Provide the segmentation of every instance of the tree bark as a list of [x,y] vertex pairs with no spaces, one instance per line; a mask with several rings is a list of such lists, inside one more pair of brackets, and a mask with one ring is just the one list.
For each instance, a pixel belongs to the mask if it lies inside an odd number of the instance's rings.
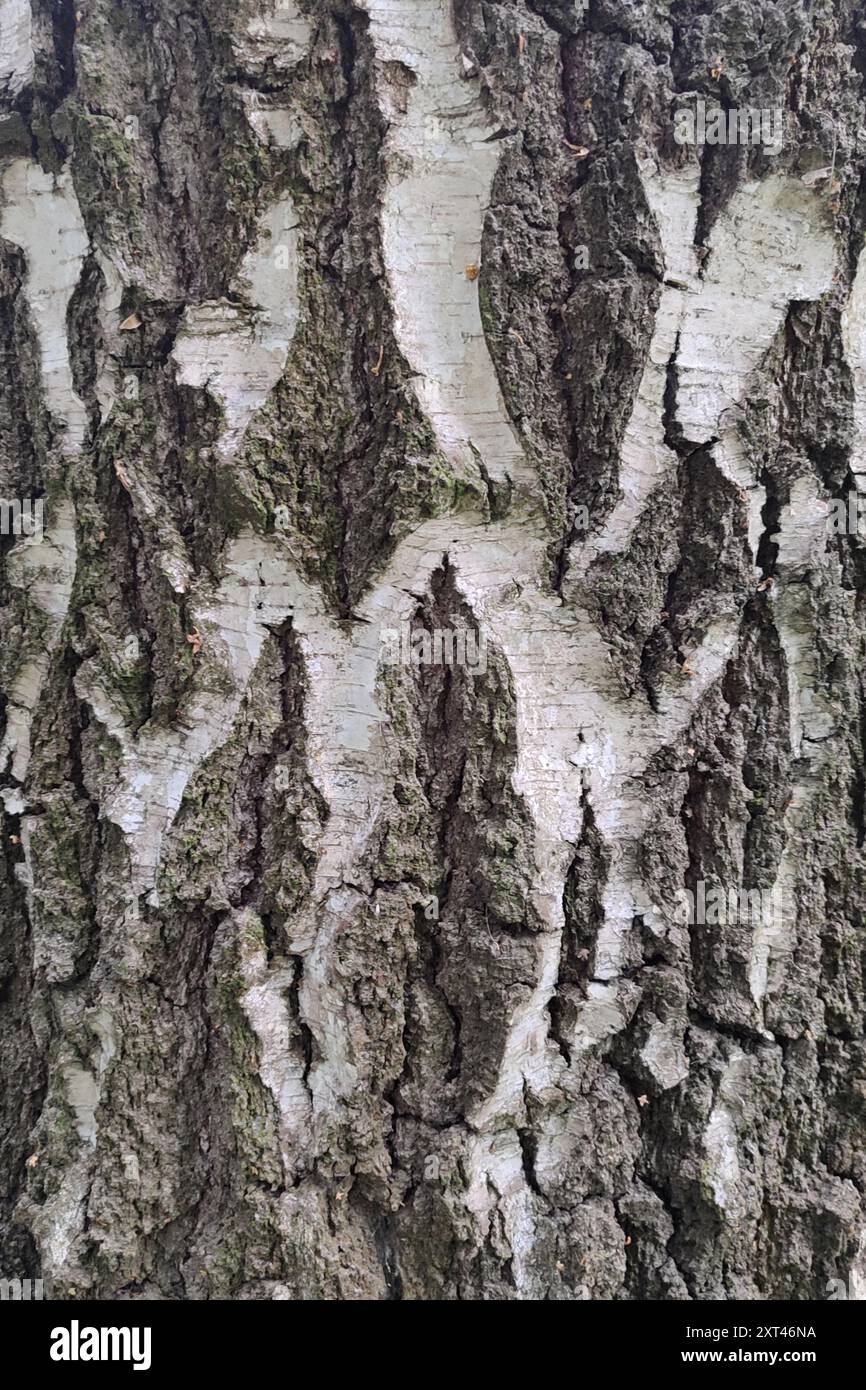
[[[866,1295],[864,967],[864,540],[856,523],[866,441],[865,22],[852,0],[217,0],[0,0],[0,486],[5,500],[41,501],[41,528],[2,537],[3,886],[0,934],[0,1275],[43,1277],[57,1297],[205,1299],[801,1299]],[[781,138],[741,138],[746,110],[779,115]]]

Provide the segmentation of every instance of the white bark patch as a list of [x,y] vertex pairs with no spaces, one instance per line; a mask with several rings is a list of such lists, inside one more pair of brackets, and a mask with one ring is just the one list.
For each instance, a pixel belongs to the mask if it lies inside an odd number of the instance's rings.
[[[479,623],[510,663],[517,697],[518,760],[513,779],[534,820],[536,864],[532,900],[548,930],[539,936],[535,990],[514,1013],[498,1085],[471,1120],[481,1130],[521,1104],[524,1082],[541,1089],[563,1065],[558,1049],[548,1044],[547,1004],[555,990],[563,925],[562,898],[565,876],[581,827],[581,789],[588,785],[613,862],[605,902],[607,917],[598,950],[606,981],[586,1006],[574,1045],[588,1046],[622,1025],[616,981],[623,937],[647,902],[637,868],[637,848],[651,809],[639,790],[639,777],[654,752],[681,730],[707,688],[720,674],[734,645],[734,623],[712,632],[691,659],[695,678],[672,677],[673,688],[663,700],[661,717],[623,702],[610,671],[606,647],[593,627],[543,591],[546,536],[522,524],[492,528],[462,515],[428,522],[400,544],[383,578],[357,608],[361,621],[349,635],[326,613],[319,594],[299,578],[280,539],[241,538],[233,544],[218,604],[197,614],[206,623],[216,623],[226,645],[237,650],[231,674],[236,696],[207,719],[211,748],[225,738],[260,649],[264,628],[291,616],[305,662],[308,689],[306,715],[311,775],[330,809],[320,843],[310,907],[295,922],[291,950],[306,957],[300,996],[301,1014],[318,1038],[322,1057],[309,1076],[315,1110],[329,1111],[357,1082],[341,1001],[341,980],[331,971],[332,943],[346,917],[365,910],[365,888],[356,868],[396,769],[396,749],[376,698],[380,633],[408,619],[446,553],[455,568],[458,588]],[[179,805],[178,782],[174,804],[161,810],[164,827]],[[187,780],[193,764],[184,756]]]
[[[138,518],[147,518],[158,538],[159,546],[156,562],[176,593],[181,594],[187,593],[193,580],[194,572],[187,547],[181,534],[169,513],[154,481],[130,465],[126,471],[129,492],[134,502],[135,513]],[[136,640],[133,633],[131,639]]]
[[[105,691],[83,683],[81,693],[121,749],[121,769],[106,801],[106,813],[127,835],[136,893],[149,893],[156,904],[156,883],[165,835],[173,823],[190,780],[207,757],[227,740],[268,631],[266,624],[283,622],[296,601],[321,611],[321,600],[291,574],[273,574],[273,547],[249,535],[230,548],[225,581],[216,595],[199,595],[194,617],[206,643],[197,685],[181,725],[171,731],[143,729],[133,738],[119,709]],[[274,203],[261,218],[256,242],[243,259],[231,289],[238,302],[218,301],[187,307],[173,351],[178,382],[211,392],[224,410],[225,424],[217,448],[224,461],[233,456],[254,413],[264,404],[284,370],[299,316],[297,227],[293,202],[288,195]],[[193,578],[182,542],[174,531],[163,535],[162,566],[177,593],[187,591]],[[158,521],[158,501],[135,476],[130,481],[138,509]],[[281,33],[285,14],[276,25]]]
[[677,417],[688,439],[703,443],[717,437],[712,456],[723,475],[748,494],[748,537],[752,555],[756,555],[763,526],[761,513],[766,500],[765,488],[759,487],[752,462],[746,457],[736,428],[736,418],[746,400],[749,384],[783,323],[790,302],[816,300],[830,288],[836,255],[835,244],[819,199],[797,179],[778,175],[740,186],[711,235],[702,296],[680,341]]
[[[680,732],[711,683],[719,677],[734,647],[734,620],[714,628],[690,659],[696,674],[690,681],[676,674],[661,701],[660,715],[622,699],[609,665],[605,644],[584,614],[575,614],[544,591],[545,534],[525,524],[484,526],[466,515],[426,523],[399,545],[385,575],[357,610],[364,623],[344,643],[342,659],[318,636],[320,661],[308,659],[309,725],[314,745],[313,774],[331,809],[319,861],[311,916],[302,913],[292,950],[313,949],[300,992],[306,1019],[315,1030],[324,1019],[334,1046],[342,1029],[337,982],[329,983],[327,958],[341,915],[364,907],[359,889],[337,893],[337,885],[353,883],[353,865],[376,820],[382,794],[395,765],[393,743],[378,732],[381,716],[375,704],[375,641],[382,630],[397,628],[422,598],[445,553],[454,567],[457,587],[491,644],[500,647],[510,666],[516,695],[518,753],[513,786],[524,798],[534,824],[536,869],[531,899],[547,930],[538,937],[535,989],[514,1012],[498,1084],[470,1120],[481,1131],[521,1106],[525,1082],[540,1091],[563,1066],[559,1051],[548,1043],[547,1005],[556,987],[563,925],[562,897],[566,873],[582,828],[581,791],[588,788],[613,862],[605,899],[606,921],[597,947],[601,982],[583,1011],[574,1045],[580,1051],[622,1026],[617,983],[622,943],[635,915],[649,907],[637,867],[637,851],[651,808],[639,784],[649,758]],[[342,1066],[349,1056],[345,1039],[322,1062],[329,1094],[345,1094]],[[362,739],[351,739],[352,718],[340,718],[341,709],[363,713]]]
[[[0,235],[24,250],[27,263],[25,291],[40,350],[41,372],[46,404],[58,424],[67,427],[60,446],[70,455],[79,451],[86,427],[86,408],[74,391],[66,327],[67,312],[89,245],[69,172],[54,177],[27,160],[15,160],[5,170],[2,177],[3,206],[0,215]],[[0,766],[23,784],[30,759],[30,731],[33,715],[68,608],[76,566],[75,516],[70,501],[49,499],[45,504],[45,532],[38,544],[18,544],[8,556],[7,570],[11,585],[25,595],[40,637],[36,649],[25,639],[21,663],[9,687],[6,729],[0,751]],[[29,887],[30,869],[25,846],[24,881]],[[23,810],[23,802],[12,792],[14,802]]]
[[748,1092],[752,1059],[737,1050],[727,1064],[719,1084],[714,1105],[704,1135],[704,1147],[707,1157],[707,1184],[717,1208],[728,1221],[735,1222],[744,1212],[745,1203],[741,1185],[741,1171],[739,1149],[739,1127],[744,1097]]
[[270,559],[269,542],[250,536],[234,543],[229,555],[226,578],[216,595],[200,594],[192,608],[202,640],[201,668],[189,704],[173,730],[142,728],[135,737],[128,731],[119,708],[105,691],[81,678],[78,683],[79,697],[87,700],[105,729],[120,744],[121,762],[117,778],[104,803],[104,814],[124,831],[129,845],[136,893],[154,889],[165,834],[173,823],[191,777],[209,755],[226,742],[268,633],[267,624],[280,624],[289,613],[297,596],[303,602],[304,586],[290,573],[277,593],[267,590],[259,567]]
[[372,826],[371,810],[385,785],[373,736],[381,716],[372,697],[379,653],[376,639],[369,636],[352,648],[326,610],[320,593],[299,576],[280,538],[264,539],[248,532],[230,544],[224,579],[216,593],[196,595],[192,609],[202,641],[201,667],[192,696],[178,726],[171,730],[143,728],[134,737],[126,727],[121,712],[105,691],[81,679],[78,691],[121,748],[119,778],[105,800],[104,813],[123,830],[128,840],[137,893],[154,889],[165,836],[174,821],[190,779],[208,756],[227,741],[269,631],[291,617],[306,660],[311,687],[307,720],[312,774],[333,811],[324,833],[316,879],[316,896],[322,898],[348,871]]
[[[605,644],[584,616],[576,616],[544,591],[545,534],[524,524],[486,526],[467,515],[429,521],[399,545],[384,577],[359,606],[360,621],[349,633],[328,614],[319,591],[301,579],[282,539],[244,535],[231,544],[219,592],[192,605],[203,642],[203,669],[178,729],[129,735],[103,691],[80,690],[121,746],[121,774],[103,809],[128,835],[136,891],[153,890],[163,844],[190,779],[207,756],[227,740],[269,629],[291,618],[306,667],[309,770],[330,811],[321,834],[310,906],[295,921],[290,949],[306,958],[299,996],[302,1017],[317,1037],[321,1058],[308,1077],[315,1113],[328,1113],[357,1085],[358,1072],[341,1002],[343,982],[333,967],[333,940],[348,917],[366,910],[366,885],[357,867],[397,767],[397,749],[377,700],[381,632],[409,618],[446,553],[455,567],[458,588],[492,642],[501,648],[511,667],[517,698],[518,759],[513,780],[534,820],[536,864],[532,900],[547,929],[539,935],[535,990],[513,1016],[498,1084],[471,1120],[479,1130],[495,1126],[501,1115],[520,1107],[526,1081],[539,1090],[562,1069],[561,1055],[548,1041],[547,1003],[555,990],[563,925],[562,898],[565,876],[581,827],[581,789],[588,786],[612,860],[598,960],[603,979],[584,1010],[575,1045],[588,1046],[623,1024],[616,997],[622,939],[646,901],[637,868],[637,848],[651,809],[638,784],[649,757],[680,730],[729,657],[735,628],[714,630],[691,660],[696,676],[662,700],[661,716],[622,701],[610,671]],[[257,1008],[274,1007],[273,1000],[256,995]]]
[[238,943],[241,971],[245,986],[240,1002],[259,1043],[259,1070],[262,1080],[272,1094],[279,1118],[281,1157],[287,1176],[291,1176],[301,1137],[310,1115],[309,1093],[304,1082],[304,1066],[291,1047],[293,1026],[287,996],[295,980],[296,964],[286,963],[274,968],[269,965],[260,925],[248,911],[238,914]]
[[16,1209],[16,1218],[29,1227],[37,1243],[43,1275],[49,1277],[67,1271],[74,1256],[75,1247],[81,1236],[85,1220],[87,1202],[93,1181],[92,1166],[92,1151],[85,1147],[76,1159],[66,1165],[60,1183],[43,1201],[36,1203],[25,1195],[19,1199]]
[[[60,1076],[66,1102],[74,1114],[77,1133],[81,1142],[77,1156],[63,1169],[59,1184],[53,1186],[46,1198],[37,1203],[25,1194],[19,1200],[16,1215],[31,1228],[38,1242],[44,1274],[50,1276],[68,1268],[84,1226],[87,1199],[92,1185],[94,1159],[98,1135],[97,1111],[101,1100],[105,1075],[118,1049],[113,1019],[106,1009],[99,1008],[88,1012],[87,1023],[100,1042],[94,1069],[83,1066],[75,1054],[64,1044],[57,1070]],[[76,1023],[81,1023],[77,1005],[71,998],[68,1002]],[[61,1016],[67,1027],[71,1027],[73,1020],[61,1007]]]
[[[599,552],[625,549],[651,490],[677,459],[665,444],[662,419],[666,365],[679,333],[675,411],[686,438],[695,444],[713,441],[715,462],[728,479],[748,491],[750,541],[755,554],[760,536],[764,494],[736,439],[735,419],[752,379],[782,322],[790,300],[816,298],[831,286],[835,243],[822,221],[820,203],[795,180],[777,177],[740,189],[714,228],[702,281],[696,283],[690,246],[694,189],[685,173],[654,178],[645,176],[646,192],[660,226],[668,274],[689,288],[664,290],[644,376],[624,443],[620,479],[623,496],[601,534],[573,554],[572,567],[578,577]],[[597,822],[611,851],[611,870],[604,898],[605,919],[596,948],[595,981],[589,988],[583,1046],[599,1040],[618,1024],[613,992],[604,981],[619,971],[622,939],[635,909],[635,855],[646,826],[647,805],[635,774],[622,790],[603,775],[611,756],[602,744],[585,750]],[[701,653],[687,664],[701,673],[697,684],[670,691],[662,703],[669,736],[686,726],[697,699],[722,669],[735,639],[729,618],[707,633]],[[772,922],[757,926],[752,974],[752,993],[763,999],[769,954],[788,938],[783,906],[778,906]],[[675,1084],[683,1063],[677,1053],[669,1055],[670,1040],[657,1040],[650,1052],[660,1079]],[[653,748],[652,720],[633,742],[636,749]],[[611,744],[623,750],[629,742],[612,721]],[[778,903],[790,902],[788,872],[783,870]],[[824,526],[826,514],[811,508],[811,525]],[[789,622],[786,641],[795,643],[794,628]],[[796,671],[798,657],[792,647],[792,670]]]
[[241,93],[248,121],[262,143],[284,149],[294,148],[301,138],[304,132],[298,115],[291,109],[264,104],[261,94],[255,90],[246,90]]
[[853,1301],[866,1301],[866,1228],[861,1228],[857,1253],[855,1257],[849,1274],[848,1287],[848,1298]]
[[689,1075],[689,1064],[682,1038],[679,1033],[669,1024],[656,1020],[651,1026],[648,1037],[639,1055],[660,1090],[670,1089],[682,1082]]
[[251,70],[267,65],[284,72],[296,65],[305,55],[309,47],[312,30],[311,20],[302,13],[295,0],[243,0],[237,25],[231,39],[235,56],[241,66]]
[[622,496],[600,534],[573,547],[570,563],[574,577],[582,576],[599,553],[624,551],[653,489],[677,467],[677,457],[664,441],[663,411],[667,372],[677,344],[675,417],[688,442],[712,445],[714,461],[730,482],[747,491],[749,540],[754,555],[760,538],[765,494],[741,448],[735,425],[752,380],[782,323],[791,301],[816,299],[831,286],[836,246],[824,220],[821,201],[796,179],[778,175],[740,187],[710,233],[708,256],[699,279],[693,242],[698,202],[699,166],[693,163],[674,171],[658,170],[652,160],[642,170],[646,195],[658,223],[665,259],[666,277],[646,364],[622,448],[619,483]]
[[660,695],[658,714],[640,702],[624,700],[611,668],[607,647],[584,612],[571,609],[545,592],[543,534],[532,537],[525,526],[470,531],[450,549],[460,588],[476,616],[509,660],[516,694],[518,758],[513,781],[533,817],[537,874],[531,899],[552,938],[540,938],[537,985],[532,997],[515,1011],[509,1045],[496,1091],[472,1120],[480,1125],[519,1102],[525,1081],[540,1089],[550,1078],[550,1064],[559,1065],[547,1043],[547,1005],[555,987],[564,919],[562,904],[565,877],[582,829],[581,794],[586,791],[611,861],[603,898],[604,922],[596,942],[594,978],[571,1045],[578,1053],[622,1026],[617,979],[622,966],[622,948],[635,916],[651,908],[638,867],[638,852],[652,809],[641,779],[652,756],[682,733],[702,697],[723,671],[735,645],[735,620],[721,620],[687,658],[695,674],[690,680],[675,672]]
[[687,309],[687,297],[698,292],[699,270],[694,239],[699,205],[700,166],[691,162],[681,169],[667,170],[650,160],[641,170],[646,196],[658,224],[663,246],[666,282],[662,290],[649,350],[630,419],[622,443],[619,482],[621,497],[600,534],[572,549],[572,566],[581,575],[599,554],[625,550],[640,515],[655,487],[677,467],[678,458],[666,443],[663,417],[668,368]]
[[46,506],[48,525],[39,544],[19,543],[7,556],[7,572],[11,585],[26,595],[26,604],[34,610],[34,619],[43,634],[39,648],[28,654],[25,644],[25,658],[9,689],[6,728],[0,751],[0,770],[8,768],[19,783],[24,782],[30,757],[30,728],[33,713],[67,610],[75,573],[76,549],[74,512],[71,503],[64,499],[56,506],[54,519],[49,515],[53,504]]
[[858,491],[866,491],[866,255],[861,251],[851,292],[842,316],[842,338],[845,357],[852,374],[854,393],[854,434],[851,451],[851,469]]
[[[247,25],[246,33],[241,35],[236,32],[232,40],[233,46],[244,67],[253,71],[263,61],[284,69],[293,66],[308,50],[312,33],[311,22],[299,12],[294,0],[270,0],[275,8],[272,14],[241,15],[241,22]],[[305,131],[299,117],[293,109],[272,104],[273,98],[263,95],[257,88],[241,87],[239,92],[249,123],[262,143],[282,149],[295,148]],[[332,51],[324,55],[326,60],[337,61],[337,53]],[[254,8],[259,9],[259,0],[251,0]]]
[[734,1217],[737,1190],[740,1174],[736,1128],[730,1111],[722,1104],[717,1104],[713,1110],[704,1137],[704,1144],[710,1166],[710,1185],[717,1208]]
[[65,425],[64,447],[73,453],[81,447],[87,423],[86,408],[74,390],[67,340],[66,317],[70,301],[77,285],[89,244],[69,171],[54,177],[29,160],[14,160],[2,174],[3,207],[0,216],[0,235],[23,249],[27,258],[27,300],[40,347],[42,375],[47,405],[58,424]]
[[519,1297],[530,1297],[533,1268],[532,1258],[537,1237],[537,1199],[526,1183],[520,1141],[513,1128],[471,1138],[465,1162],[468,1176],[467,1209],[474,1216],[480,1240],[488,1240],[494,1220],[501,1220],[502,1232],[510,1248],[515,1289]]
[[459,77],[463,69],[449,0],[364,0],[379,64],[400,64],[406,74],[393,97],[389,77],[380,66],[379,97],[391,124],[386,146],[387,180],[382,218],[383,246],[393,304],[397,342],[414,376],[413,385],[447,459],[460,475],[478,478],[475,450],[492,478],[534,481],[508,416],[484,336],[479,306],[478,282],[483,224],[501,148],[481,104],[478,82]]
[[[830,287],[835,259],[835,245],[820,200],[796,178],[775,175],[741,185],[712,229],[699,300],[689,310],[682,329],[678,359],[677,418],[688,440],[705,443],[716,435],[725,412],[744,403],[748,381],[771,346],[791,301],[816,300]],[[733,480],[745,486],[754,479],[735,475]]]
[[95,1146],[97,1129],[95,1117],[100,1095],[96,1079],[90,1071],[70,1063],[65,1070],[65,1079],[67,1100],[75,1116],[76,1127],[80,1138],[90,1146]]
[[8,98],[17,96],[20,91],[30,83],[34,69],[34,53],[32,41],[32,20],[29,0],[0,0],[0,93]]
[[225,460],[234,454],[254,413],[262,406],[284,370],[298,318],[298,261],[296,217],[292,200],[287,194],[264,213],[255,245],[246,255],[231,289],[253,307],[249,308],[225,300],[208,302],[186,308],[172,355],[178,366],[178,382],[212,392],[225,413],[225,428],[217,448]]
[[[28,267],[24,289],[39,347],[44,401],[60,431],[60,450],[69,458],[80,451],[87,425],[86,408],[74,390],[66,324],[69,305],[90,246],[69,171],[53,176],[27,160],[15,160],[3,172],[0,236],[23,249]],[[10,554],[6,566],[11,585],[25,595],[37,641],[25,638],[21,662],[8,691],[7,722],[0,754],[0,768],[24,784],[30,760],[32,720],[67,613],[76,569],[75,513],[70,500],[49,495],[44,504],[45,533],[37,544],[17,545]],[[96,1076],[70,1057],[61,1068],[68,1101],[75,1114],[83,1154],[67,1170],[60,1185],[40,1207],[20,1204],[38,1239],[46,1271],[63,1267],[81,1230],[89,1182],[90,1156],[96,1141],[96,1120],[101,1078],[113,1052],[109,1021],[100,1018],[94,1026],[102,1041]],[[27,894],[28,911],[37,944],[39,940],[38,911],[32,889],[31,835],[33,818],[22,814],[23,864],[16,868]],[[22,794],[12,790],[5,792],[6,808],[21,814],[27,807]]]
[[103,422],[108,418],[116,397],[116,367],[114,359],[122,356],[121,339],[124,335],[119,330],[121,305],[124,289],[124,282],[113,261],[101,251],[96,256],[105,284],[99,309],[102,332],[103,347],[98,365],[96,392]]
[[[762,1007],[768,994],[783,985],[785,960],[789,959],[796,942],[796,889],[805,846],[813,831],[811,803],[822,770],[834,757],[838,730],[817,664],[813,611],[808,576],[827,565],[838,569],[838,561],[827,553],[827,505],[820,496],[815,480],[807,474],[794,482],[789,503],[782,510],[779,523],[776,597],[773,601],[775,622],[786,661],[791,750],[796,771],[784,820],[786,839],[776,876],[772,913],[758,924],[753,937],[749,974],[752,997]],[[856,621],[852,606],[851,621]]]

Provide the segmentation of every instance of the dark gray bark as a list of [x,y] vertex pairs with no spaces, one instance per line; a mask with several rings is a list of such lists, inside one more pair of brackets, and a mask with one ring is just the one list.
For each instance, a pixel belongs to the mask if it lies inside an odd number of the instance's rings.
[[[853,0],[589,0],[349,0],[81,0],[0,2],[0,488],[4,499],[43,499],[44,535],[2,538],[3,882],[0,904],[0,1276],[43,1276],[57,1295],[108,1298],[759,1299],[866,1296],[864,966],[864,538],[837,518],[866,475],[866,260],[862,264],[866,30]],[[679,143],[675,113],[779,111],[778,143]],[[478,633],[484,660],[417,664],[382,659],[403,630]],[[722,912],[685,920],[713,888],[734,896]],[[735,895],[762,893],[760,921]]]

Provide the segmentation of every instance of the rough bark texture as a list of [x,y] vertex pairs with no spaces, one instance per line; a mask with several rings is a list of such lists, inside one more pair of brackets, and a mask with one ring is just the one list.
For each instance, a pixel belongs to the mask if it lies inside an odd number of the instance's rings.
[[[45,500],[42,541],[2,540],[3,878],[0,932],[0,1274],[43,1275],[57,1295],[108,1298],[630,1299],[821,1298],[830,1279],[866,1288],[864,929],[865,539],[827,530],[828,502],[866,486],[865,21],[850,0],[323,0],[0,0],[0,491]],[[677,144],[673,117],[697,103],[784,112],[782,147]],[[485,668],[384,663],[382,634],[405,625],[483,633]],[[676,904],[701,883],[776,891],[771,922],[684,923]]]

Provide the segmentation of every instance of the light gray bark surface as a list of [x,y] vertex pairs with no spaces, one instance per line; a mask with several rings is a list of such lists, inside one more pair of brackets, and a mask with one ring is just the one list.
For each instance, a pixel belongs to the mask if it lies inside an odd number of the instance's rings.
[[[0,901],[0,1275],[43,1275],[57,1296],[120,1298],[616,1299],[823,1298],[831,1280],[866,1296],[864,965],[864,537],[832,522],[866,484],[866,267],[864,227],[866,20],[852,0],[152,0],[0,0],[0,494],[44,502],[41,535],[2,538],[3,877]],[[675,121],[700,104],[780,113],[777,143],[678,143]],[[410,630],[474,634],[482,658],[453,665],[385,660]],[[686,921],[683,904],[711,891],[762,893],[763,912]]]

